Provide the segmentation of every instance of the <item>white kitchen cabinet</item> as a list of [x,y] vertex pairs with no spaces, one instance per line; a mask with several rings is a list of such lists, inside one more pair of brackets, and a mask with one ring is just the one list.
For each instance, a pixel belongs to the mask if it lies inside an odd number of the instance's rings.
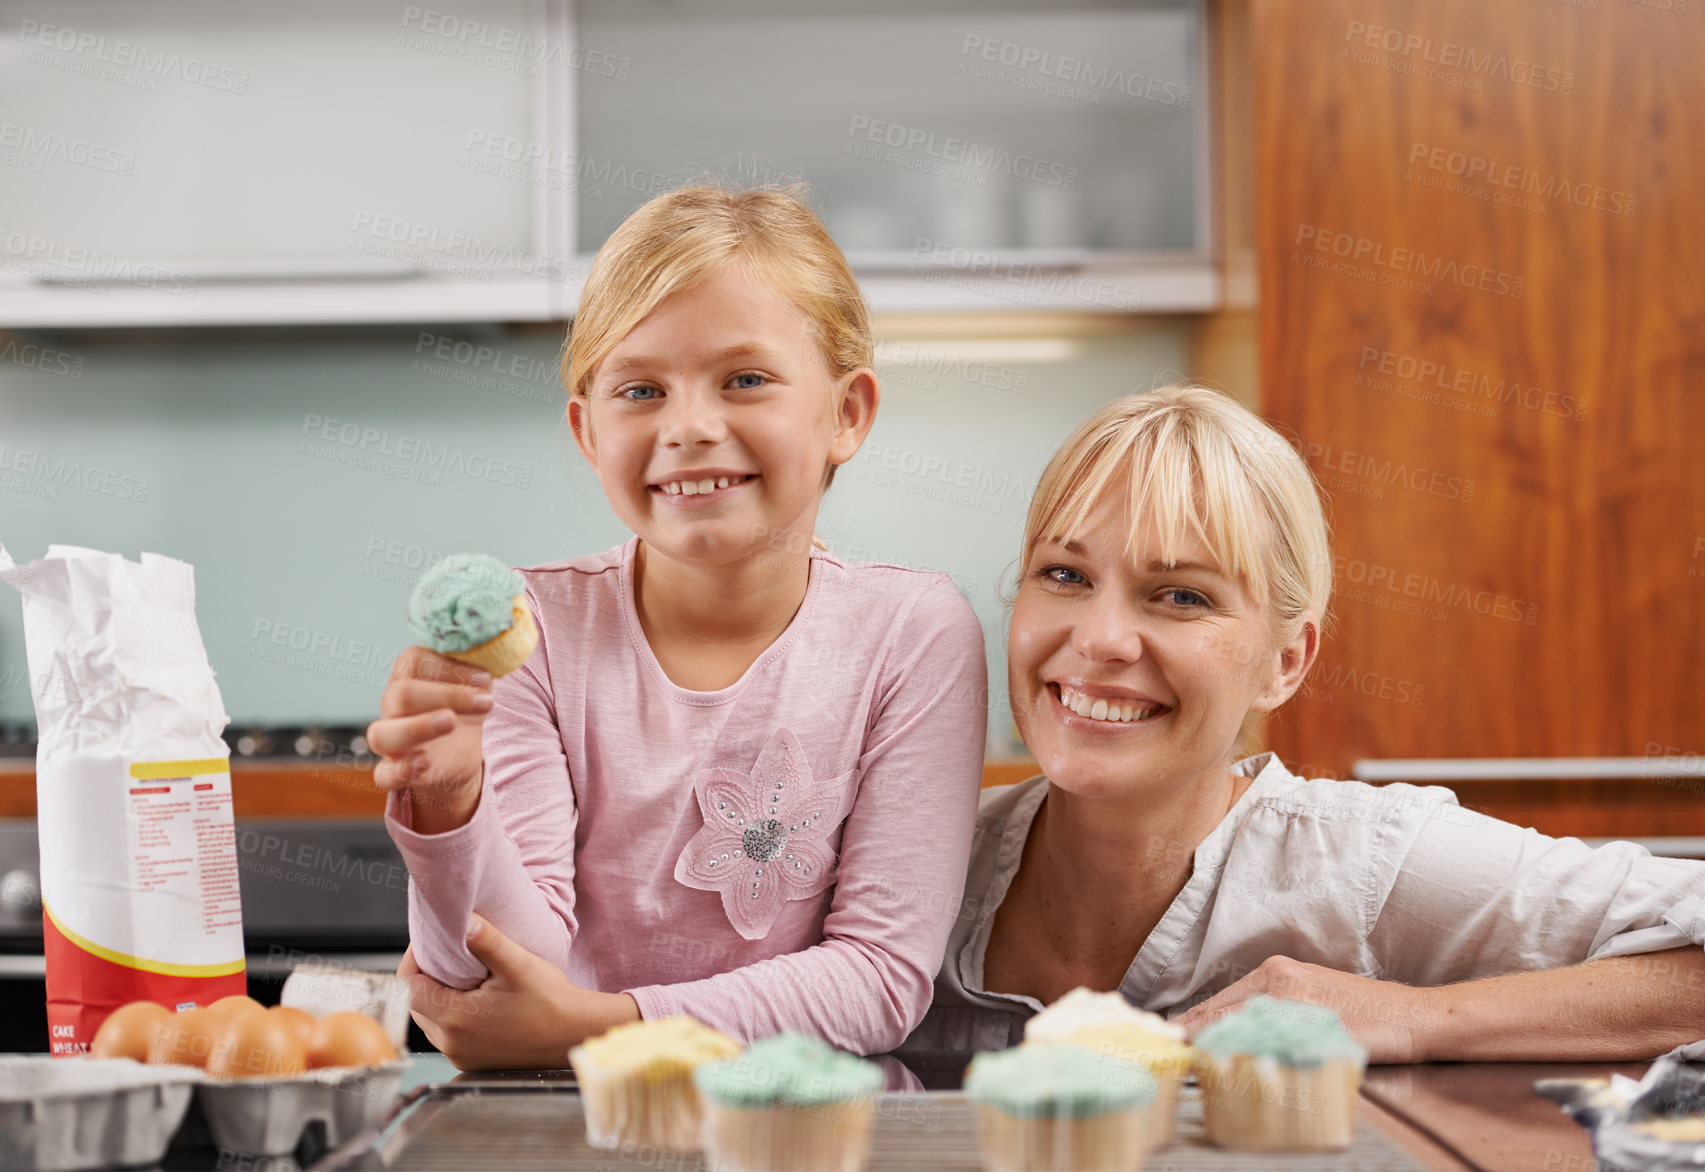
[[290,4],[169,0],[124,6],[93,0],[60,0],[52,5],[10,6],[0,32],[0,326],[110,326],[549,319],[564,316],[575,274],[569,205],[543,187],[497,181],[476,169],[487,139],[549,144],[571,138],[573,105],[566,6],[525,0],[481,0],[464,19],[423,6],[359,0],[297,0]]
[[1209,241],[1202,0],[908,0],[482,0],[457,11],[371,0],[300,0],[290,5],[169,0],[123,7],[104,0],[62,0],[3,13],[0,49],[0,328],[551,320],[571,316],[590,256],[617,222],[652,193],[702,173],[741,183],[802,176],[879,312],[1042,309],[1172,312],[1212,308],[1219,300]]

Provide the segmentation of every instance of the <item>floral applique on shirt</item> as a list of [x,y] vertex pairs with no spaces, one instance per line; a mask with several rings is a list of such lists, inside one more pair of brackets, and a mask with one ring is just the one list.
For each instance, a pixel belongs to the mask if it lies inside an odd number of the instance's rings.
[[836,857],[827,840],[847,813],[856,769],[822,783],[814,779],[797,738],[785,728],[778,728],[765,744],[749,774],[726,768],[709,769],[694,788],[705,823],[689,842],[675,865],[675,879],[688,887],[719,893],[731,924],[747,941],[766,937],[785,903],[822,893],[834,881]]

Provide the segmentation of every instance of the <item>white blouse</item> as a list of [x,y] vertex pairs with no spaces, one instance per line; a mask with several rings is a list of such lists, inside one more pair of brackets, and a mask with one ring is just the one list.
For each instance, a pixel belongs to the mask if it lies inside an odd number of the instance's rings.
[[[1587,960],[1705,944],[1705,863],[1656,857],[1638,845],[1619,841],[1592,849],[1576,838],[1554,838],[1465,809],[1448,788],[1300,779],[1269,752],[1238,762],[1233,771],[1255,779],[1222,821],[1195,849],[1192,875],[1133,959],[1118,989],[1135,1006],[1169,1016],[1185,1011],[1278,954],[1362,976],[1420,986],[1577,964]],[[1024,1021],[1043,1007],[1033,997],[985,991],[984,960],[993,919],[1018,868],[1032,821],[1049,787],[1045,776],[983,791],[964,893],[928,1014],[901,1050],[1001,1050],[1022,1040]],[[1682,1050],[1690,1057],[1705,1057],[1704,1040]]]

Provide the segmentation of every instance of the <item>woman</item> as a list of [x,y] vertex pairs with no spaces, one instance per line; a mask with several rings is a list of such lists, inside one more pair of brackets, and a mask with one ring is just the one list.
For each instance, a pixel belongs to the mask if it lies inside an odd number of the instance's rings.
[[1176,1016],[1191,1031],[1260,991],[1330,1006],[1380,1061],[1647,1058],[1705,1035],[1705,864],[1652,857],[1629,842],[1590,849],[1462,809],[1448,789],[1300,779],[1269,753],[1232,762],[1241,732],[1297,691],[1316,656],[1332,583],[1327,531],[1312,477],[1294,450],[1252,413],[1208,389],[1174,386],[1121,398],[1084,423],[1049,463],[1029,510],[1009,638],[1009,688],[1017,727],[1044,775],[982,794],[970,871],[930,1013],[904,1049],[1000,1049],[1022,1040],[1024,1019],[1075,986],[1118,991],[1139,1007]]

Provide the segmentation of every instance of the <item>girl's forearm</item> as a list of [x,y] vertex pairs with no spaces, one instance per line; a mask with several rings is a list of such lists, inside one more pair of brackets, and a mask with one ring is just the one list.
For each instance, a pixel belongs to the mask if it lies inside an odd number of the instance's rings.
[[1417,1060],[1519,1061],[1648,1059],[1705,1035],[1705,949],[1689,946],[1661,952],[1591,961],[1563,969],[1513,974],[1412,991],[1419,999]]

